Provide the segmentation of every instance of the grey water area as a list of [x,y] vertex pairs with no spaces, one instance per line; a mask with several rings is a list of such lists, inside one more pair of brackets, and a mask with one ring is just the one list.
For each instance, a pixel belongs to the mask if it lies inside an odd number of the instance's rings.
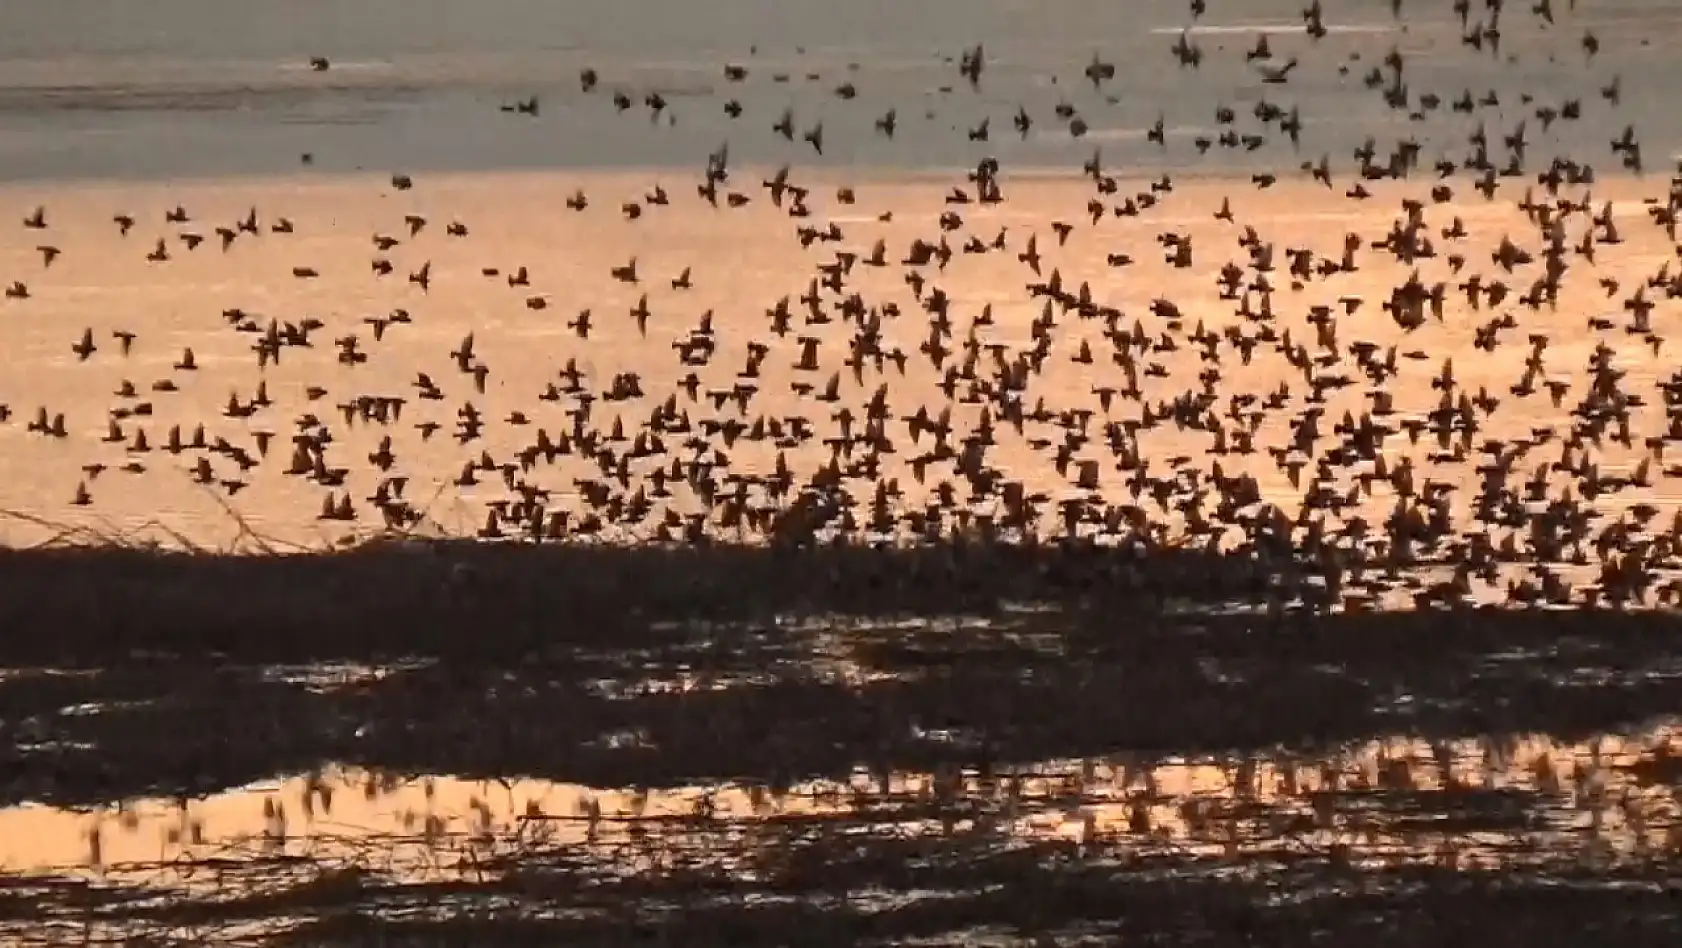
[[[1583,99],[1583,120],[1532,131],[1533,155],[1563,154],[1613,167],[1606,145],[1627,123],[1636,126],[1655,165],[1682,147],[1682,131],[1667,119],[1682,67],[1665,54],[1680,33],[1682,10],[1657,0],[1586,3],[1549,30],[1508,17],[1501,55],[1467,48],[1450,4],[1410,2],[1396,20],[1386,0],[1326,4],[1328,35],[1311,41],[1295,0],[1214,3],[1196,24],[1178,1],[868,0],[842,4],[805,0],[629,0],[611,5],[577,0],[215,2],[211,0],[62,0],[10,4],[0,18],[0,181],[197,177],[260,174],[670,166],[697,165],[726,139],[738,164],[807,164],[895,172],[964,167],[989,154],[1008,168],[1074,168],[1100,148],[1112,167],[1231,174],[1331,155],[1339,161],[1366,139],[1415,138],[1429,157],[1465,147],[1460,125],[1392,110],[1361,79],[1393,49],[1407,57],[1411,96],[1497,92],[1501,124],[1517,124],[1538,105]],[[1215,109],[1228,104],[1242,113],[1262,101],[1297,106],[1304,127],[1301,153],[1216,148],[1199,157],[1188,140],[1216,128]],[[1267,85],[1243,54],[1266,32],[1276,60],[1301,59],[1288,85]],[[824,123],[824,154],[771,131],[786,108],[800,132]],[[974,90],[958,73],[958,57],[979,44],[988,66]],[[1205,51],[1200,68],[1181,67],[1170,50],[1183,37]],[[1623,85],[1619,108],[1601,108],[1595,91],[1617,76]],[[1114,66],[1114,77],[1096,88],[1082,73],[1096,58]],[[1578,44],[1583,31],[1595,31],[1608,51],[1590,62]],[[1071,104],[1088,127],[1078,139],[1053,110]],[[889,108],[898,114],[898,132],[891,141],[873,130]],[[1165,120],[1168,149],[1144,141],[1159,115]],[[506,114],[500,108],[536,96],[538,115]],[[583,93],[578,77],[589,68],[601,78],[596,92]],[[1019,108],[1035,119],[1026,137],[1011,126]],[[657,117],[643,103],[652,92],[669,104]],[[748,68],[745,81],[727,81],[726,63]],[[985,143],[969,138],[985,119],[992,125]],[[741,119],[723,114],[726,99],[741,103]],[[615,91],[631,97],[623,114],[611,102]],[[856,97],[835,96],[849,82]]]

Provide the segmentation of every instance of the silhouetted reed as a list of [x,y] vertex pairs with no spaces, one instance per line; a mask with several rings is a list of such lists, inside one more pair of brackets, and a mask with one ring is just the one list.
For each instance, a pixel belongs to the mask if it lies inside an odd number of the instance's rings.
[[1276,568],[1262,566],[1255,556],[1210,554],[1180,549],[1130,550],[1071,544],[952,542],[886,547],[837,542],[801,546],[713,543],[702,546],[618,545],[587,541],[532,544],[387,537],[309,553],[276,550],[245,527],[247,553],[196,548],[178,537],[168,546],[67,528],[53,544],[0,551],[0,620],[8,629],[0,660],[21,663],[99,664],[136,651],[226,656],[257,661],[366,660],[416,654],[505,657],[556,642],[624,644],[664,621],[760,622],[788,614],[873,616],[995,612],[1010,602],[1153,614],[1174,598],[1218,603],[1236,598],[1259,599]]
[[[541,645],[501,663],[453,649],[398,667],[289,678],[260,659],[306,651],[255,647],[256,655],[135,656],[75,675],[20,671],[0,679],[0,717],[29,724],[34,750],[0,750],[0,799],[87,805],[121,797],[198,795],[334,760],[394,771],[497,778],[519,774],[598,786],[672,786],[753,777],[775,783],[844,775],[862,760],[914,771],[1131,752],[1170,754],[1286,746],[1308,752],[1394,730],[1430,737],[1542,731],[1567,739],[1633,725],[1682,707],[1682,678],[1663,672],[1678,661],[1673,619],[1662,615],[1487,611],[1440,615],[1158,616],[1031,612],[908,624],[829,617],[809,622],[625,624],[615,636],[596,627],[558,621]],[[96,703],[100,714],[65,714],[62,709]]]
[[[156,899],[140,886],[88,886],[53,879],[9,888],[4,919],[32,918],[43,938],[95,934],[169,945],[194,937],[224,943],[326,946],[384,944],[751,944],[966,943],[987,932],[1023,939],[1057,937],[1192,941],[1223,945],[1298,945],[1305,930],[1339,943],[1415,946],[1450,937],[1463,944],[1565,944],[1601,918],[1618,922],[1595,931],[1597,945],[1661,944],[1681,931],[1666,883],[1671,852],[1596,864],[1583,840],[1522,856],[1526,831],[1517,826],[1465,830],[1403,826],[1370,805],[1351,845],[1315,840],[1285,819],[1290,800],[1216,814],[1188,841],[1174,843],[1129,830],[1081,839],[1011,839],[996,830],[1002,795],[926,799],[871,794],[837,814],[635,819],[616,839],[582,844],[547,835],[543,816],[493,835],[442,834],[424,840],[438,871],[425,878],[380,871],[380,854],[418,839],[365,838],[349,855],[303,858],[250,853],[199,860],[199,896]],[[1482,854],[1483,866],[1455,865],[1460,854]],[[151,867],[180,881],[187,865]],[[1511,837],[1505,846],[1488,841],[1492,832]],[[1070,805],[1068,800],[1046,799],[1041,808]]]
[[[55,541],[26,549],[0,549],[0,662],[21,665],[102,666],[142,652],[256,662],[389,661],[416,655],[497,662],[551,648],[624,647],[661,642],[670,623],[765,623],[802,617],[883,618],[994,615],[1020,608],[1056,610],[1068,627],[1115,641],[1153,629],[1213,622],[1299,636],[1360,621],[1326,616],[1328,603],[1312,566],[1281,550],[1218,552],[1153,544],[1099,546],[1087,541],[998,542],[965,538],[889,546],[840,541],[785,544],[624,545],[589,541],[529,543],[379,536],[310,552],[280,548],[242,523],[238,549],[208,550],[172,533],[168,545],[82,528],[61,528]],[[1422,632],[1479,636],[1472,626],[1571,622],[1528,612],[1499,617],[1462,599],[1429,616],[1383,617],[1378,623],[1406,623]],[[1190,608],[1246,609],[1243,618],[1170,619]],[[1658,619],[1633,618],[1631,629],[1653,628]],[[1596,609],[1594,623],[1609,621],[1610,611]]]

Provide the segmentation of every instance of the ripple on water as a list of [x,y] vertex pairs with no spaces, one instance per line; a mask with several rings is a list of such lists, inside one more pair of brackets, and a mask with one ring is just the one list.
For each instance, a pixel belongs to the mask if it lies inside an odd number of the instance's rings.
[[[1612,876],[1672,857],[1682,845],[1677,803],[1679,730],[1665,723],[1576,745],[1537,735],[1475,737],[1429,743],[1401,736],[1361,742],[1326,756],[1252,755],[1189,758],[1124,753],[976,771],[854,773],[846,779],[789,785],[723,784],[668,789],[600,788],[530,779],[476,780],[330,767],[187,801],[141,800],[79,812],[25,803],[0,811],[0,863],[9,874],[6,892],[33,889],[52,917],[54,879],[79,879],[111,894],[110,923],[131,924],[162,899],[227,906],[221,925],[280,928],[302,924],[317,910],[311,899],[337,898],[329,882],[355,875],[354,898],[369,912],[402,916],[446,893],[463,909],[518,914],[536,910],[528,894],[563,878],[649,882],[647,860],[721,873],[736,898],[774,899],[803,859],[823,859],[831,876],[801,897],[890,920],[929,900],[960,900],[1013,883],[1028,865],[1103,867],[1110,884],[1306,876],[1288,890],[1269,889],[1265,899],[1313,901],[1362,878],[1405,894],[1408,867],[1475,873],[1491,870],[1579,885],[1584,867]],[[900,851],[896,884],[868,854],[875,848]],[[582,919],[592,909],[560,898],[544,910]],[[273,892],[270,902],[241,902],[238,892]],[[954,736],[928,730],[920,738],[941,741]],[[1332,869],[1356,876],[1315,878]]]

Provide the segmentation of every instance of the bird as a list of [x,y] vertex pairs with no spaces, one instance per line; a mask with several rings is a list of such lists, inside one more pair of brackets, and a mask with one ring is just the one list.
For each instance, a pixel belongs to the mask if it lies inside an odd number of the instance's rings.
[[[1188,0],[1190,24],[1115,61],[1087,50],[1049,70],[972,44],[931,61],[931,88],[914,99],[804,51],[711,64],[711,82],[680,92],[633,72],[583,67],[564,107],[519,89],[497,108],[530,119],[497,148],[618,136],[689,159],[697,197],[673,183],[683,167],[590,176],[559,169],[519,183],[517,216],[460,181],[381,170],[380,178],[251,193],[234,203],[141,189],[29,214],[14,263],[39,253],[43,271],[6,291],[0,333],[84,322],[74,364],[45,345],[13,349],[81,383],[122,355],[127,378],[88,381],[105,419],[86,430],[42,406],[16,460],[90,483],[107,471],[161,483],[180,469],[143,463],[155,437],[200,486],[250,505],[301,495],[331,529],[405,531],[429,516],[394,484],[430,482],[467,508],[463,541],[761,544],[781,552],[835,542],[885,564],[903,544],[959,549],[930,568],[878,570],[877,597],[986,562],[1000,590],[1051,554],[1092,615],[1124,613],[1142,630],[1191,585],[1228,583],[1259,602],[1255,628],[1393,603],[1455,611],[1477,596],[1632,603],[1682,595],[1671,541],[1655,529],[1681,426],[1682,382],[1666,364],[1678,201],[1650,166],[1664,144],[1624,104],[1620,77],[1565,70],[1629,41],[1546,1],[1502,14],[1457,3],[1461,42],[1432,48],[1452,86],[1431,80],[1401,42],[1352,59],[1318,1],[1305,4],[1300,40],[1264,32],[1229,48],[1211,37],[1202,0]],[[172,293],[223,309],[184,304],[158,325],[183,352],[164,376],[133,332],[109,327]],[[1203,105],[1169,97],[1126,122],[1129,75],[1179,72],[1209,93]],[[1509,58],[1557,57],[1546,89],[1498,85]],[[927,182],[872,178],[875,157],[936,165]],[[1195,549],[1224,565],[1178,574],[1158,563]],[[1017,173],[1016,155],[1068,166],[1057,181]],[[109,330],[119,346],[96,363],[95,335]],[[222,253],[192,252],[213,232]]]
[[73,353],[77,355],[78,361],[85,362],[98,350],[93,341],[93,332],[91,328],[86,328],[79,341],[71,347]]

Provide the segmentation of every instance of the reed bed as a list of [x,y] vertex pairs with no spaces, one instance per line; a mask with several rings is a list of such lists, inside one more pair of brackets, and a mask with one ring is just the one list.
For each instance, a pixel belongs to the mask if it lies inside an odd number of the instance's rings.
[[[0,713],[10,745],[0,752],[0,803],[27,800],[85,806],[121,797],[200,795],[333,760],[398,771],[493,778],[526,775],[599,786],[678,786],[784,773],[790,780],[847,773],[858,761],[885,759],[900,769],[1090,756],[1120,750],[1171,753],[1286,746],[1309,750],[1396,730],[1434,736],[1542,731],[1570,739],[1673,713],[1682,703],[1682,651],[1669,616],[1491,612],[1430,624],[1406,615],[1304,617],[1262,632],[1244,614],[1141,621],[1134,615],[1082,622],[1049,611],[872,624],[838,615],[823,621],[649,625],[613,635],[578,625],[559,626],[540,646],[504,663],[450,651],[410,651],[406,665],[316,679],[279,672],[258,653],[129,656],[98,666],[13,671],[0,681]],[[963,743],[916,739],[918,729],[967,734]]]
[[278,546],[246,528],[232,549],[205,549],[174,533],[111,532],[65,527],[48,544],[0,551],[0,618],[9,630],[0,659],[31,664],[99,663],[132,651],[249,656],[270,661],[456,653],[500,659],[539,647],[557,636],[574,646],[590,639],[621,644],[652,624],[677,621],[754,621],[787,614],[919,615],[997,610],[1008,602],[1158,609],[1165,598],[1221,600],[1242,596],[1261,601],[1273,570],[1251,556],[1172,549],[1136,551],[1081,545],[964,542],[908,545],[733,543],[675,546],[577,541],[538,544],[381,533],[311,551]]
[[[881,548],[834,544],[787,549],[743,545],[673,548],[376,537],[319,554],[207,549],[73,532],[54,544],[0,553],[0,666],[22,670],[0,677],[0,717],[16,746],[0,752],[0,799],[83,805],[141,795],[200,795],[331,760],[415,773],[543,777],[602,786],[671,786],[757,776],[833,777],[874,756],[913,770],[976,762],[972,752],[905,737],[913,727],[966,729],[994,760],[1019,762],[1129,750],[1183,753],[1283,745],[1311,749],[1399,729],[1430,735],[1540,731],[1569,738],[1631,725],[1682,707],[1682,655],[1674,615],[1659,611],[1505,609],[1469,604],[1423,612],[1326,612],[1289,596],[1309,584],[1292,561],[1235,553],[967,543]],[[335,664],[385,670],[322,685],[276,672]],[[612,734],[640,734],[640,747],[604,741]],[[77,705],[103,705],[100,714],[60,714]]]
[[[51,544],[0,551],[0,664],[19,669],[0,677],[0,799],[88,808],[149,795],[190,799],[330,761],[386,773],[545,777],[601,787],[760,786],[771,804],[750,816],[526,815],[504,826],[334,839],[301,854],[276,838],[100,875],[8,877],[0,885],[0,930],[37,943],[228,944],[966,944],[1163,938],[1212,944],[1300,944],[1304,930],[1333,941],[1405,946],[1452,939],[1553,945],[1593,916],[1624,920],[1595,939],[1616,946],[1674,937],[1674,806],[1644,809],[1642,845],[1612,847],[1605,822],[1569,822],[1627,801],[1562,806],[1557,793],[1394,783],[1276,801],[1148,801],[1144,820],[1096,830],[1080,822],[1094,804],[1078,772],[1057,777],[1063,789],[1011,799],[1009,775],[1042,761],[1115,755],[1282,754],[1302,763],[1379,732],[1594,734],[1674,711],[1682,702],[1682,655],[1672,614],[1643,610],[1506,610],[1458,600],[1439,610],[1363,613],[1325,608],[1308,565],[1283,552],[1116,548],[1070,543],[640,545],[490,543],[436,536],[381,535],[304,552],[244,531],[234,548],[204,549],[159,527],[148,536],[64,529]],[[874,771],[947,775],[943,790],[842,794],[837,813],[794,813],[776,802],[801,782],[844,784],[863,761]],[[386,666],[328,683],[275,674],[275,664]],[[1191,835],[1165,839],[1147,811],[1165,806],[1195,810]],[[1681,776],[1665,760],[1643,775],[1644,796],[1674,800]],[[1035,819],[1075,825],[1073,832],[1005,832]]]
[[[961,536],[937,542],[882,544],[808,538],[692,545],[622,544],[585,540],[527,543],[387,533],[342,539],[313,550],[284,546],[242,524],[237,541],[225,548],[207,549],[159,524],[132,531],[55,527],[53,541],[22,549],[0,549],[0,662],[24,665],[102,665],[142,653],[265,661],[390,660],[414,654],[447,655],[458,661],[502,661],[553,646],[631,646],[672,623],[766,622],[789,616],[887,617],[994,614],[1013,608],[1057,609],[1069,624],[1098,632],[1181,624],[1164,617],[1187,608],[1246,609],[1250,628],[1300,631],[1348,620],[1312,562],[1294,552],[1287,537],[1265,549],[1219,550],[1139,543],[1109,547],[1084,540],[1003,542]],[[1488,624],[1494,611],[1459,595],[1435,600],[1430,614],[1377,619],[1430,629]],[[1622,605],[1576,611],[1598,624]],[[1658,620],[1646,617],[1631,620],[1641,629]]]
[[[1221,945],[1300,944],[1305,930],[1336,943],[1419,945],[1445,937],[1501,944],[1560,944],[1592,927],[1597,944],[1650,944],[1678,932],[1673,866],[1682,831],[1664,808],[1654,808],[1641,840],[1620,842],[1604,820],[1577,826],[1572,817],[1628,801],[1597,800],[1582,786],[1555,800],[1534,789],[1497,790],[1386,777],[1381,785],[1270,796],[1160,798],[1137,790],[1120,826],[1080,820],[1094,808],[1095,792],[1076,768],[1033,775],[1039,788],[1024,791],[1021,772],[931,774],[913,790],[832,789],[828,808],[797,808],[788,788],[765,790],[753,813],[713,813],[700,801],[686,814],[523,813],[513,820],[449,830],[430,821],[408,836],[317,838],[301,853],[274,837],[157,864],[119,867],[124,880],[12,879],[0,891],[0,928],[30,944],[66,943],[328,945],[413,944],[957,944],[1169,939]],[[1074,831],[1012,832],[1062,815]],[[1165,807],[1186,817],[1179,833],[1154,824]]]

